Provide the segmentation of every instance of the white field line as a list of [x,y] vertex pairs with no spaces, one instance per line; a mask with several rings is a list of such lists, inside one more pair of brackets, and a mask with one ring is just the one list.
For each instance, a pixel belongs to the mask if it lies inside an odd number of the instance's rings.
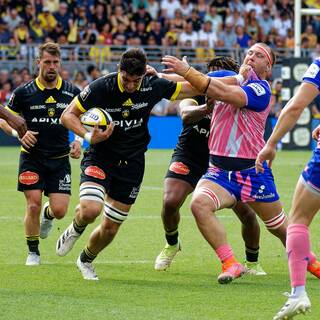
[[[112,265],[125,264],[123,265],[138,264],[153,264],[155,260],[105,260],[95,261],[94,264],[97,265],[103,265],[105,264]],[[56,261],[56,262],[44,260],[41,261],[41,265],[74,265],[76,264],[76,260],[72,261],[73,260],[67,260],[61,259],[60,261]],[[11,263],[7,263],[3,262],[5,263],[0,263],[0,265],[21,265],[21,263],[17,263],[15,262]]]

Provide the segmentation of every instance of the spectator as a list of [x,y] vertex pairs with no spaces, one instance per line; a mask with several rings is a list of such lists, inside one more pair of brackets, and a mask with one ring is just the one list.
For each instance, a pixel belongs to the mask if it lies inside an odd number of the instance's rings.
[[103,26],[102,31],[99,35],[99,37],[102,36],[103,38],[103,44],[108,46],[112,45],[113,39],[113,37],[111,31],[111,27],[110,23],[107,23]]
[[77,71],[75,74],[73,81],[73,84],[78,87],[81,91],[88,85],[88,81],[86,80],[85,73],[82,71]]
[[253,41],[257,42],[261,33],[260,28],[260,27],[256,18],[256,11],[252,9],[248,14],[247,16],[247,20],[246,31]]
[[223,21],[221,16],[217,14],[217,10],[215,6],[210,5],[209,10],[209,11],[205,16],[204,21],[211,21],[212,25],[212,30],[216,32],[217,34],[220,30],[220,29],[222,26]]
[[70,81],[70,74],[69,70],[65,69],[66,68],[61,68],[60,73],[59,73],[62,79],[62,80],[69,81]]
[[178,36],[178,45],[182,47],[190,46],[186,43],[188,42],[192,48],[196,48],[198,41],[198,36],[197,32],[192,29],[192,23],[190,22],[186,24],[186,25],[183,32],[179,35]]
[[187,18],[191,16],[191,13],[193,9],[193,4],[189,1],[191,0],[180,0],[180,9],[183,17]]
[[56,25],[57,23],[56,19],[55,18],[49,10],[49,8],[47,7],[43,7],[42,11],[38,16],[38,18],[40,21],[41,28],[46,32],[48,33],[52,31]]
[[274,22],[274,26],[273,24],[274,29],[278,31],[278,34],[282,37],[286,37],[287,35],[287,30],[290,28],[292,28],[292,21],[291,21],[287,11],[281,11],[280,13],[280,17],[275,19]]
[[197,9],[193,9],[191,13],[191,18],[190,16],[187,20],[187,22],[191,22],[193,26],[193,30],[196,31],[200,31],[202,27],[202,22],[201,18]]
[[62,25],[63,29],[65,33],[68,33],[72,27],[73,24],[72,17],[68,11],[68,5],[66,2],[62,2],[59,4],[59,8],[58,11],[53,13],[53,15],[55,18],[58,24]]
[[161,12],[161,16],[167,19],[173,19],[175,10],[180,9],[180,2],[177,0],[161,0],[160,6]]
[[156,45],[161,46],[162,44],[162,39],[164,38],[165,34],[163,30],[160,22],[158,21],[151,21],[150,26],[150,30],[149,35],[155,38]]
[[8,81],[3,84],[1,89],[0,90],[0,102],[1,104],[6,106],[8,104],[12,91],[12,86],[10,82]]
[[59,6],[59,2],[61,1],[57,0],[43,0],[42,3],[43,1],[43,6],[47,8],[48,8],[48,10],[52,13],[56,12],[57,10],[58,12]]
[[[204,21],[206,13],[207,13],[209,8],[207,4],[207,1],[205,0],[198,0],[197,3],[196,7],[195,7],[198,13],[198,15],[202,22],[203,21]],[[194,30],[198,31],[195,29],[194,29]]]
[[60,22],[58,22],[53,29],[53,30],[47,33],[50,38],[54,40],[54,42],[57,42],[60,36],[63,35],[67,36],[67,34],[63,26]]
[[243,27],[245,27],[245,21],[243,17],[241,16],[239,11],[235,10],[234,10],[231,15],[228,15],[225,22],[226,24],[230,24],[234,26],[238,26],[239,25]]
[[36,19],[37,20],[32,20],[30,23],[30,37],[32,41],[32,42],[37,43],[42,43],[44,39],[44,33],[43,29],[42,29],[40,24],[40,20]]
[[147,28],[152,20],[152,18],[149,12],[147,12],[144,5],[142,4],[141,3],[138,7],[138,8],[137,12],[134,13],[131,20],[135,22],[135,23],[137,26],[139,22],[143,22],[144,23],[146,28]]
[[292,28],[289,28],[287,31],[287,36],[285,40],[285,47],[289,49],[294,49],[295,45],[295,43],[294,32]]
[[[8,29],[7,24],[6,22],[1,19],[0,20],[0,43],[4,44],[9,43],[10,37],[11,37],[10,32]],[[1,53],[1,58],[3,54],[4,53]]]
[[250,46],[250,42],[251,38],[245,31],[243,27],[241,25],[237,25],[239,26],[236,26],[235,31],[237,39],[237,45],[241,48],[247,48]]
[[145,21],[139,21],[137,24],[136,30],[133,34],[133,38],[138,38],[139,40],[139,44],[143,45],[147,45],[147,43],[149,35],[146,31],[146,26],[144,22]]
[[301,39],[306,38],[308,38],[308,48],[310,48],[314,49],[316,47],[317,43],[317,35],[314,33],[312,24],[308,24],[305,29],[305,32],[301,34]]
[[112,15],[111,16],[110,20],[112,28],[112,32],[119,31],[118,29],[119,25],[121,25],[125,26],[125,31],[127,31],[129,29],[130,25],[130,21],[127,15],[125,15],[123,10],[122,6],[116,6]]
[[20,12],[19,13],[20,17],[26,22],[28,23],[36,18],[35,9],[32,5],[28,3],[28,4],[25,5],[24,9]]
[[233,28],[232,24],[228,23],[226,23],[225,28],[220,32],[218,34],[217,46],[220,47],[224,47],[230,50],[230,49],[234,48],[237,44],[237,37]]
[[264,9],[263,12],[262,17],[263,18],[259,19],[259,23],[261,30],[262,34],[265,35],[269,34],[273,28],[274,22],[273,18],[271,17],[269,9]]
[[165,36],[162,40],[162,44],[165,46],[176,46],[178,42],[178,35],[175,30],[174,24],[169,21],[169,28],[165,35]]
[[105,4],[99,3],[95,6],[95,11],[92,18],[92,22],[93,22],[95,27],[98,32],[101,32],[103,27],[108,21],[108,16],[107,7]]
[[156,0],[148,0],[147,3],[147,7],[146,5],[147,12],[151,15],[152,19],[153,20],[157,20],[159,16],[160,9],[160,5],[158,1]]
[[210,5],[214,6],[217,8],[217,12],[222,18],[224,22],[225,19],[227,14],[228,8],[228,1],[226,0],[213,0]]
[[91,61],[92,60],[97,64],[99,64],[105,61],[109,61],[111,57],[111,52],[110,47],[104,45],[104,37],[100,35],[99,35],[96,41],[96,44],[90,47],[89,53],[89,57]]
[[245,12],[245,7],[242,1],[240,0],[231,0],[228,5],[231,12],[232,14],[236,9],[239,12]]
[[89,83],[99,78],[101,75],[100,71],[98,67],[94,65],[89,65],[87,68],[87,79]]
[[17,28],[22,20],[22,18],[18,15],[18,11],[14,8],[13,8],[9,10],[7,14],[3,16],[3,20],[7,25],[8,30],[11,32],[13,32],[15,28]]
[[198,36],[198,45],[201,47],[205,47],[214,48],[217,40],[217,36],[216,32],[212,30],[212,25],[211,21],[207,20],[203,25],[203,26],[202,30],[199,31]]
[[261,16],[262,14],[263,9],[262,5],[257,1],[259,0],[252,0],[248,2],[247,2],[245,6],[245,10],[248,15],[251,10],[255,10],[256,12],[257,17]]
[[174,13],[174,18],[170,20],[170,23],[173,24],[175,32],[178,34],[180,34],[184,30],[186,23],[186,21],[182,14],[182,12],[180,9],[176,9]]

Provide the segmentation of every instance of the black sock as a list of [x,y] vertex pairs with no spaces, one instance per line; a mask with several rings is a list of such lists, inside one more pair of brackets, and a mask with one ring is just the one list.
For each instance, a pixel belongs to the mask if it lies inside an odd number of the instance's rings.
[[178,234],[178,229],[177,229],[170,231],[166,231],[165,236],[168,244],[171,245],[176,245],[178,242],[178,238],[179,232]]
[[73,226],[75,230],[77,233],[82,234],[87,226],[88,225],[82,226],[78,225],[76,221],[75,220],[74,218],[73,220]]
[[26,236],[26,239],[29,250],[29,252],[33,252],[37,254],[38,255],[40,255],[39,248],[39,235],[35,236]]
[[45,208],[44,213],[44,217],[49,220],[53,220],[54,218],[50,213],[50,208],[49,206]]
[[97,256],[98,255],[93,254],[88,248],[87,246],[82,252],[81,251],[80,258],[81,262],[85,263],[87,262],[91,263]]
[[256,262],[258,261],[259,251],[259,247],[255,248],[252,248],[247,246],[245,247],[246,261],[249,262]]

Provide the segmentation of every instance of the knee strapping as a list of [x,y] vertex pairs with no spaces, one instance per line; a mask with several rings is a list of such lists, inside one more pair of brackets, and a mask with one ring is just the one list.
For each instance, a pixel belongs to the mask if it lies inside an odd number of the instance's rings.
[[279,214],[271,219],[264,221],[264,223],[267,229],[272,230],[279,228],[285,221],[286,220],[286,216],[284,212],[284,210],[282,210]]
[[205,196],[209,198],[213,203],[217,211],[220,207],[220,202],[218,196],[209,188],[205,187],[201,187],[197,189],[196,188],[195,193],[200,195],[200,194]]
[[104,214],[107,218],[116,223],[121,224],[127,219],[128,213],[129,212],[125,212],[118,209],[113,208],[109,203],[105,202],[104,210]]
[[105,192],[103,187],[98,186],[94,185],[81,185],[80,188],[80,195],[79,193],[80,200],[87,200],[94,201],[102,203],[104,203]]

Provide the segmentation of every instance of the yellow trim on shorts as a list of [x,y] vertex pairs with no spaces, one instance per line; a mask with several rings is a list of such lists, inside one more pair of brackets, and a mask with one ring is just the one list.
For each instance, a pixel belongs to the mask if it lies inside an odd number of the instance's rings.
[[182,82],[177,82],[176,85],[176,89],[172,96],[171,95],[170,101],[173,101],[177,99],[177,97],[179,94],[181,90],[182,86]]

